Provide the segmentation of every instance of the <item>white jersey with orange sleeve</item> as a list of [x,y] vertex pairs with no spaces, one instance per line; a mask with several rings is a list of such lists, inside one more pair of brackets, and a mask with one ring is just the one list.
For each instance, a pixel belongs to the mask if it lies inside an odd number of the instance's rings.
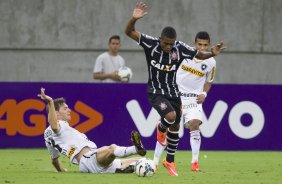
[[60,127],[60,131],[58,133],[54,133],[50,126],[45,130],[44,135],[45,142],[46,146],[50,153],[52,158],[56,158],[60,156],[60,154],[62,154],[68,157],[72,163],[77,164],[78,164],[78,162],[75,158],[75,154],[76,155],[80,152],[82,148],[87,147],[85,146],[89,147],[95,151],[96,151],[97,147],[95,143],[89,140],[86,135],[78,131],[70,126],[68,122],[59,120],[58,122]]
[[215,74],[216,62],[214,58],[210,58],[205,60],[199,60],[195,58],[193,60],[187,59],[183,60],[183,61],[177,72],[177,82],[179,89],[180,92],[185,93],[192,93],[197,94],[202,93],[205,82],[209,82],[209,83],[213,82]]

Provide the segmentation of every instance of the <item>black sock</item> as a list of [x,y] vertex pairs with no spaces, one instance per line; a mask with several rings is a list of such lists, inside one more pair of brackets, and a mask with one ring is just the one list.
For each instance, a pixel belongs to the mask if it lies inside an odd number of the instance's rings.
[[167,149],[167,155],[166,160],[169,162],[174,162],[174,159],[175,153],[177,149],[179,141],[179,138],[178,131],[170,131],[168,128],[167,136],[167,140],[168,144]]

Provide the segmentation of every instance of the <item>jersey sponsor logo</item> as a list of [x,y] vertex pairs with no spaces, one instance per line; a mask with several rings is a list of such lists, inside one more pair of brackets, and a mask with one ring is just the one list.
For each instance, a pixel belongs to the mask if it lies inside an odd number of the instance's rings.
[[190,67],[183,65],[182,64],[181,69],[182,69],[195,75],[202,77],[206,74],[205,73]]
[[76,149],[75,147],[71,146],[71,147],[67,156],[68,158],[72,158],[71,157],[74,153]]
[[176,69],[176,65],[163,65],[159,63],[158,64],[155,60],[151,60],[151,65],[160,70],[165,71],[175,71]]
[[197,108],[197,104],[195,103],[190,103],[192,104],[185,105],[184,104],[182,108],[185,109],[193,108]]

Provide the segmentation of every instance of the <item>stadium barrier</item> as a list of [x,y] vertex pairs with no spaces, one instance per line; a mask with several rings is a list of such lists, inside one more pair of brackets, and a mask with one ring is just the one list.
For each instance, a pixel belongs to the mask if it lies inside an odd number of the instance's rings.
[[[142,136],[144,145],[149,149],[154,149],[156,138],[156,123],[159,118],[158,114],[148,103],[146,91],[146,84],[108,84],[86,83],[46,83],[24,82],[0,82],[0,148],[40,148],[44,146],[43,132],[48,125],[45,108],[45,104],[37,95],[42,87],[46,88],[46,93],[54,98],[63,97],[67,100],[67,103],[72,110],[72,121],[69,123],[78,130],[87,134],[88,138],[96,143],[98,147],[114,143],[120,145],[130,145],[130,132],[137,129]],[[201,127],[202,139],[202,150],[282,150],[282,146],[281,142],[282,138],[282,124],[280,116],[282,101],[282,85],[230,85],[214,84],[204,104],[204,122]],[[190,149],[189,142],[189,132],[181,126],[180,133],[181,141],[180,139],[179,150]]]

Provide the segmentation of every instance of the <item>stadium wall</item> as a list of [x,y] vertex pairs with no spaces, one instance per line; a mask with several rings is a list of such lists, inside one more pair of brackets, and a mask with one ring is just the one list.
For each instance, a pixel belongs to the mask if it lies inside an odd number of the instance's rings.
[[[19,1],[7,0],[0,0],[0,81],[42,81],[65,82],[92,82],[92,72],[95,59],[100,53],[106,50],[108,37],[114,34],[121,34],[122,42],[121,54],[126,60],[127,65],[132,68],[134,75],[132,82],[142,83],[147,81],[147,72],[144,54],[139,47],[122,32],[131,14],[136,1],[128,0],[115,1],[111,0],[87,0],[83,1],[77,0],[23,0]],[[225,53],[217,58],[217,66],[216,83],[257,84],[281,84],[282,78],[279,71],[282,67],[282,48],[280,44],[282,40],[281,34],[282,30],[281,20],[282,14],[282,1],[276,0],[181,0],[174,1],[167,0],[145,0],[149,7],[149,14],[135,25],[138,30],[157,37],[164,26],[170,25],[176,28],[179,40],[192,44],[195,35],[198,31],[206,30],[210,33],[213,43],[223,40],[228,48]]]

